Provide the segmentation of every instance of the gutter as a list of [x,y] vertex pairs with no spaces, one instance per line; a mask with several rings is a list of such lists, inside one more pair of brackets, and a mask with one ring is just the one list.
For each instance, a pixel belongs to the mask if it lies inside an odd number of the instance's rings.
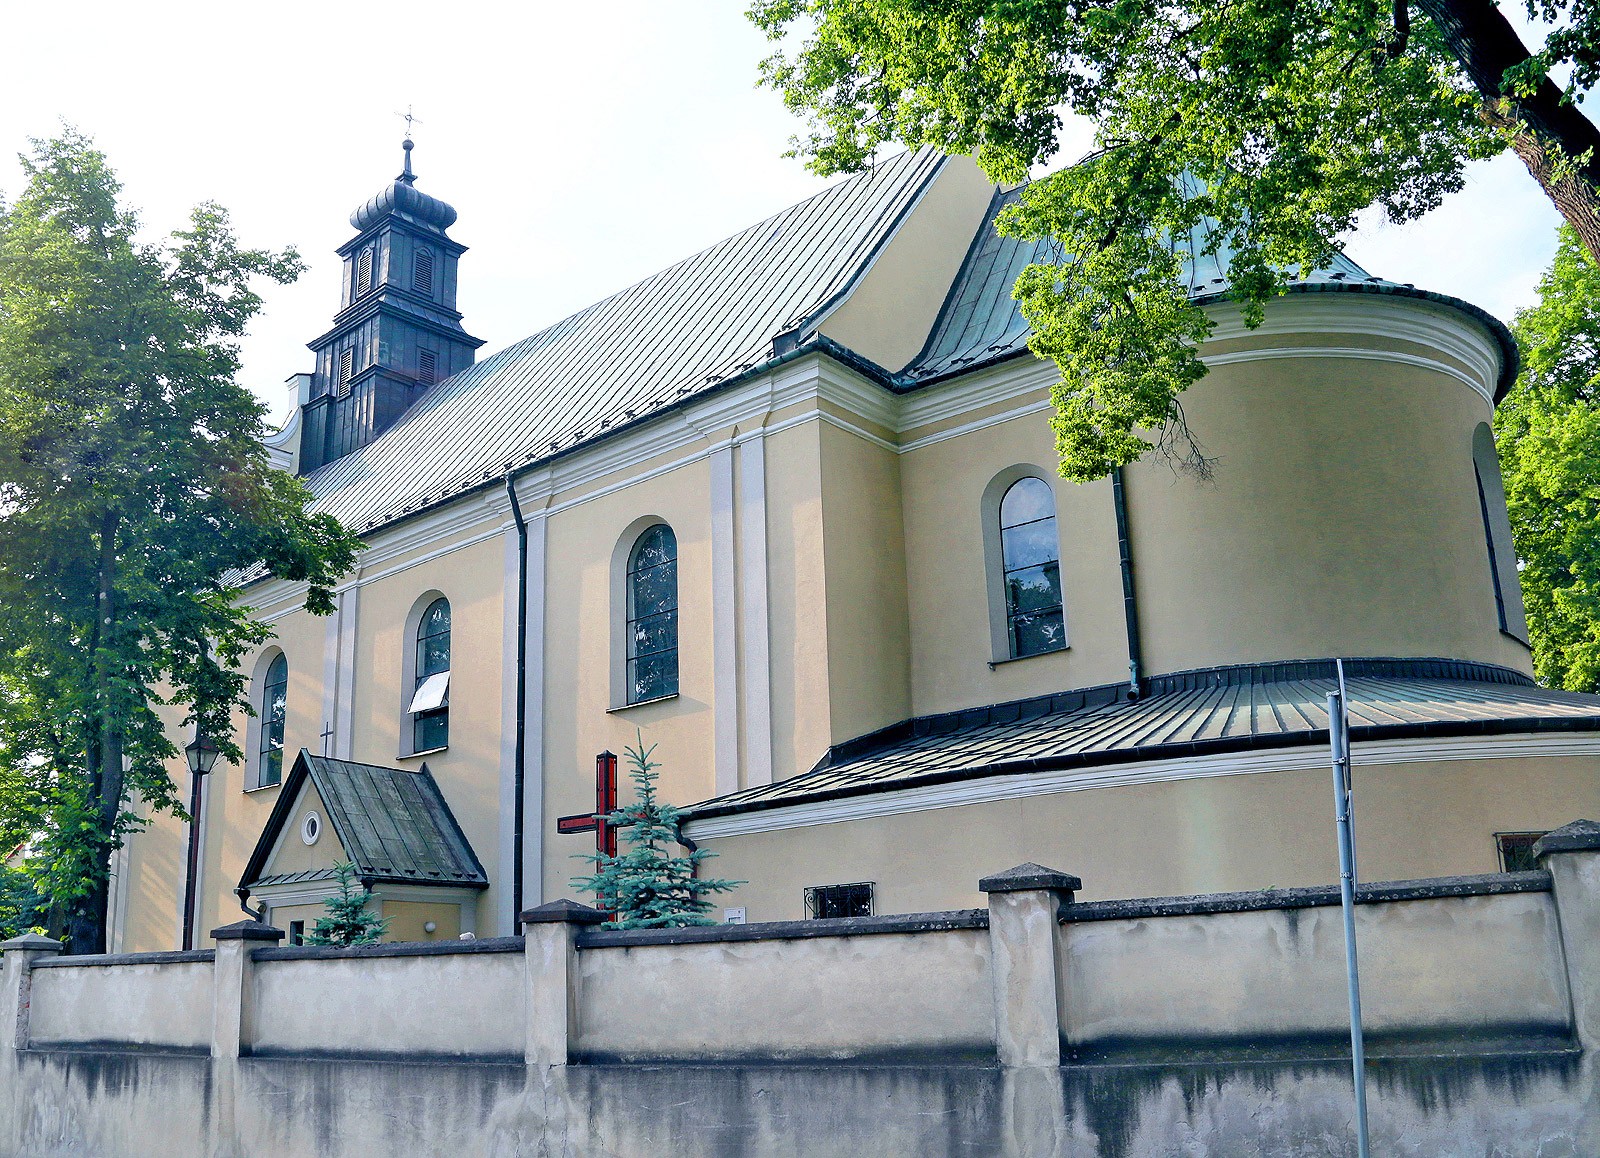
[[1138,700],[1142,695],[1141,675],[1142,667],[1142,649],[1123,474],[1122,468],[1118,467],[1111,472],[1111,479],[1118,543],[1119,562],[1123,592],[1125,625],[1129,663],[1129,700]]
[[518,537],[518,561],[516,694],[514,763],[513,856],[512,898],[514,919],[519,920],[523,905],[524,877],[525,778],[526,748],[525,729],[527,708],[526,673],[527,654],[526,621],[528,570],[527,547],[527,528],[515,490],[513,473],[508,472],[505,478],[506,489]]

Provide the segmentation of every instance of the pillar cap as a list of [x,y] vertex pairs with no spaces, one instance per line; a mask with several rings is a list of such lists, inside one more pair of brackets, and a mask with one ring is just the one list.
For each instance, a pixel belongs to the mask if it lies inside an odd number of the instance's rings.
[[1541,858],[1550,853],[1600,850],[1600,824],[1584,818],[1563,826],[1541,837],[1533,846],[1533,853],[1536,858]]
[[27,933],[0,943],[0,952],[25,951],[47,953],[59,953],[65,949],[63,942],[33,933]]
[[605,912],[569,899],[563,898],[523,911],[520,916],[521,924],[564,923],[586,925],[600,924],[608,919]]
[[1026,891],[1051,891],[1063,893],[1071,893],[1081,890],[1082,882],[1079,877],[1033,863],[1027,862],[993,875],[982,878],[979,883],[980,890],[986,893],[1000,893]]
[[245,941],[278,942],[285,937],[284,931],[267,924],[252,920],[245,920],[212,930],[210,935],[214,940],[221,941],[237,940]]

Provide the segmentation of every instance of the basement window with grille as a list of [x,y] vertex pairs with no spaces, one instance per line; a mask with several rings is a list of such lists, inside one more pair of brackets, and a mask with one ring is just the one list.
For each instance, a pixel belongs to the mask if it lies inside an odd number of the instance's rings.
[[806,913],[809,919],[822,919],[873,916],[874,883],[869,882],[810,887],[804,890]]
[[373,260],[372,249],[368,247],[363,249],[358,256],[356,272],[356,284],[355,291],[357,297],[369,292],[372,286]]
[[418,356],[419,362],[418,377],[419,381],[425,384],[433,384],[436,380],[436,352],[428,349],[419,349]]
[[1515,872],[1532,871],[1539,867],[1533,853],[1533,845],[1547,833],[1540,831],[1526,832],[1502,832],[1494,834],[1502,872]]
[[346,349],[340,352],[336,391],[337,396],[343,397],[349,394],[351,381],[354,370],[354,349]]
[[413,277],[413,287],[418,293],[432,294],[434,260],[432,250],[420,249],[414,254]]

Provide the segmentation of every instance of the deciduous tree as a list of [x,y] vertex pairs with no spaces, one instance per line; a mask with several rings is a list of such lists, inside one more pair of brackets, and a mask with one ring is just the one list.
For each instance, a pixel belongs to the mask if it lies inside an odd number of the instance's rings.
[[28,786],[35,804],[37,881],[76,952],[104,949],[109,857],[142,811],[182,811],[168,765],[179,755],[162,716],[204,730],[231,761],[240,757],[229,723],[245,687],[239,661],[269,634],[239,602],[228,576],[256,564],[309,585],[308,608],[331,610],[330,584],[352,565],[356,541],[330,516],[310,512],[307,488],[266,461],[263,407],[238,382],[238,339],[262,304],[252,280],[290,281],[302,268],[296,254],[241,248],[219,206],[199,205],[188,226],[161,245],[144,241],[105,157],[80,133],[67,131],[23,157],[27,186],[11,206],[0,206],[0,776]]
[[[1055,424],[1063,474],[1079,481],[1101,476],[1160,445],[1200,470],[1202,451],[1185,437],[1179,395],[1205,372],[1194,349],[1212,328],[1179,276],[1185,257],[1201,251],[1220,256],[1247,324],[1259,324],[1264,307],[1296,274],[1325,266],[1360,214],[1374,205],[1396,222],[1419,217],[1462,186],[1463,163],[1512,147],[1590,251],[1600,255],[1600,134],[1572,100],[1600,78],[1600,7],[1585,0],[1526,0],[1529,12],[1555,29],[1538,53],[1530,52],[1493,0],[852,0],[753,0],[749,16],[775,39],[792,38],[764,64],[763,77],[812,123],[795,147],[821,173],[864,168],[888,141],[973,155],[996,181],[1018,182],[1054,155],[1065,112],[1092,119],[1097,147],[1089,159],[1034,182],[1000,225],[1008,234],[1058,240],[1060,259],[1026,269],[1014,291],[1035,331],[1033,348],[1062,367]],[[1571,71],[1566,89],[1549,76],[1559,65]]]
[[1571,229],[1564,227],[1555,258],[1540,284],[1540,303],[1519,313],[1513,327],[1524,356],[1523,372],[1497,412],[1495,425],[1538,678],[1547,685],[1589,692],[1600,691],[1600,266]]

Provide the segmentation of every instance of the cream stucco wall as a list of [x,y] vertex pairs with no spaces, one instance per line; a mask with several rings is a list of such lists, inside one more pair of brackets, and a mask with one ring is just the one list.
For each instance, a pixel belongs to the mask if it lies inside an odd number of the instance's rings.
[[1472,431],[1492,414],[1486,400],[1457,378],[1427,367],[1357,358],[1306,356],[1219,366],[1184,396],[1185,415],[1205,452],[1216,459],[1215,480],[1203,483],[1152,461],[1135,464],[1126,474],[1146,664],[1152,673],[1264,660],[1342,655],[1437,656],[1485,661],[1531,671],[1528,648],[1500,632],[1472,464]]
[[[805,886],[875,881],[877,912],[900,913],[980,906],[979,878],[1029,860],[1081,876],[1086,900],[1329,884],[1338,878],[1328,771],[1316,768],[1118,786],[1004,800],[731,837],[705,838],[700,843],[719,855],[710,868],[718,876],[750,882],[718,903],[745,907],[750,922],[802,918]],[[1600,757],[1542,757],[1357,766],[1358,861],[1363,881],[1499,872],[1496,831],[1545,831],[1600,810]]]
[[830,424],[821,426],[823,545],[827,590],[827,634],[831,741],[836,743],[886,726],[911,715],[905,543],[901,515],[900,462],[897,454]]
[[[911,678],[914,714],[928,714],[1123,680],[1128,672],[1115,521],[1110,484],[1104,480],[1082,486],[1059,479],[1044,392],[1035,390],[1006,409],[1030,412],[910,451],[900,456],[912,648]],[[1068,650],[993,665],[988,587],[995,580],[985,559],[982,496],[992,479],[1013,467],[1032,467],[1055,491]]]
[[[710,465],[704,457],[618,491],[597,490],[590,499],[560,508],[572,499],[556,494],[547,524],[547,559],[544,726],[545,814],[543,818],[545,879],[551,896],[570,893],[569,878],[587,870],[573,855],[594,850],[592,836],[562,836],[552,831],[558,815],[593,812],[594,804],[594,757],[604,749],[621,754],[639,741],[657,746],[663,799],[686,802],[715,792],[712,754],[714,713],[710,492]],[[624,627],[613,601],[612,564],[620,539],[646,517],[657,518],[672,527],[678,546],[679,693],[669,700],[612,710],[612,633]],[[627,785],[625,762],[618,780]]]
[[908,364],[921,350],[994,194],[994,187],[969,157],[949,158],[912,213],[883,250],[849,297],[819,325],[820,332],[880,365],[896,371]]

